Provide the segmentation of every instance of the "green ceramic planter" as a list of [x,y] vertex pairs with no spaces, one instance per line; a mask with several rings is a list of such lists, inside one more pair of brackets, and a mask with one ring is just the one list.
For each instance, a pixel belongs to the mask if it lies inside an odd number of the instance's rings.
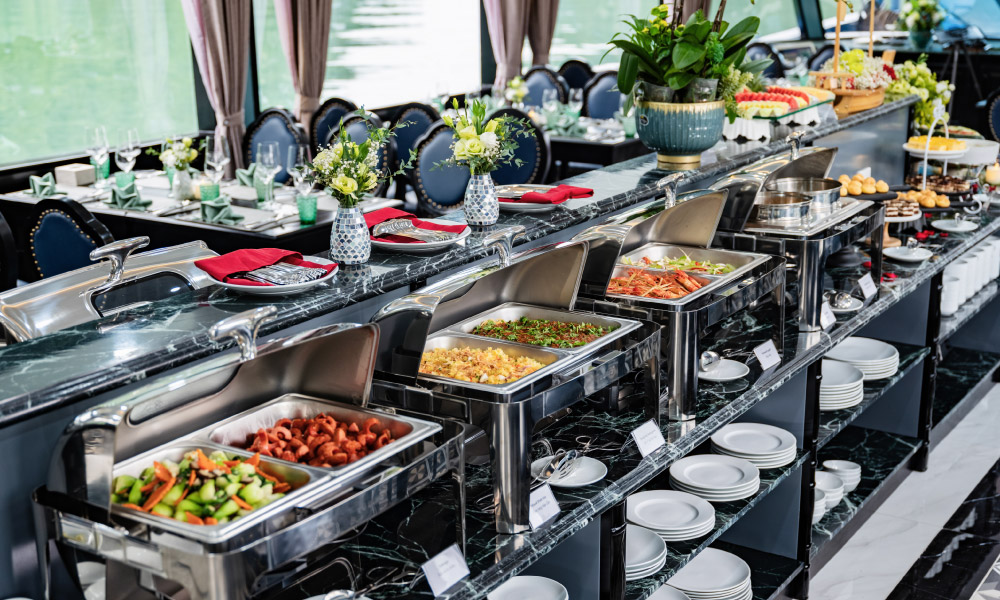
[[693,168],[699,166],[701,153],[711,148],[721,139],[725,116],[725,102],[721,101],[694,103],[679,103],[640,101],[636,102],[636,117],[637,135],[646,146],[657,152],[658,167],[668,169]]

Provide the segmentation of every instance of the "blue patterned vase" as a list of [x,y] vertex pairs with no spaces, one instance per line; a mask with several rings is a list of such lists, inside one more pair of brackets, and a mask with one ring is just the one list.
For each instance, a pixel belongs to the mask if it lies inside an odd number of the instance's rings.
[[494,183],[490,174],[483,175],[472,175],[466,189],[464,200],[464,209],[466,220],[470,225],[483,226],[495,224],[499,216],[499,204]]
[[360,208],[355,206],[350,208],[340,207],[335,216],[331,234],[331,242],[330,259],[346,265],[363,263],[368,261],[371,253],[370,235]]

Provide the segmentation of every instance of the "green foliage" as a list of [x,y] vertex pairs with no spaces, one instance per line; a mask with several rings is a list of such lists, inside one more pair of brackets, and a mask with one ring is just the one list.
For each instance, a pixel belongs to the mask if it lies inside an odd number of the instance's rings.
[[471,111],[468,103],[460,110],[457,100],[453,100],[453,110],[458,114],[457,119],[445,114],[442,119],[454,132],[455,140],[451,146],[452,156],[435,164],[435,169],[447,165],[456,165],[468,168],[472,175],[480,175],[490,173],[502,165],[511,164],[520,167],[524,162],[514,156],[514,152],[518,147],[516,137],[527,137],[531,135],[531,125],[527,121],[507,115],[486,119],[486,105],[478,99],[471,102]]

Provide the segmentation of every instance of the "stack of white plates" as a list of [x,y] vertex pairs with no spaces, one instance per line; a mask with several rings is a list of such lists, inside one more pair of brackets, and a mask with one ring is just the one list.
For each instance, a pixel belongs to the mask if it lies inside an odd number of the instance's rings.
[[827,460],[822,463],[825,470],[834,474],[842,480],[844,484],[844,492],[848,493],[856,489],[860,481],[861,475],[861,466],[853,462],[844,460]]
[[826,494],[823,490],[815,489],[814,492],[814,509],[812,517],[812,524],[818,523],[824,515],[826,511]]
[[884,379],[895,374],[898,369],[899,361],[899,353],[895,347],[882,341],[860,337],[849,337],[836,346],[827,354],[827,358],[848,363],[862,371],[865,381]]
[[851,407],[861,403],[864,397],[863,385],[865,377],[861,370],[845,362],[823,359],[822,364],[822,378],[820,390],[820,410],[825,411],[838,410]]
[[793,462],[797,452],[797,444],[795,436],[786,430],[765,424],[751,423],[733,423],[723,427],[711,437],[713,452],[745,459],[761,469],[777,468]]
[[647,600],[691,600],[688,596],[679,590],[668,585],[661,585]]
[[626,582],[647,577],[659,571],[665,564],[667,556],[667,550],[665,542],[654,532],[648,529],[634,525],[626,525]]
[[545,577],[535,576],[515,576],[502,584],[487,595],[487,600],[520,600],[524,598],[530,598],[542,600],[569,600],[569,595],[565,587],[557,581]]
[[734,554],[712,548],[706,548],[668,580],[667,584],[683,592],[692,600],[749,600],[754,597],[751,585],[751,571],[747,563]]
[[675,489],[693,494],[712,502],[728,502],[752,496],[758,491],[760,483],[758,468],[746,459],[730,456],[709,454],[689,456],[675,462],[669,469],[671,486]]
[[630,495],[626,502],[627,520],[636,525],[649,529],[665,541],[680,541],[698,538],[712,531],[715,526],[715,509],[709,502],[686,492],[670,490],[651,490]]
[[815,478],[816,489],[825,492],[825,501],[827,510],[831,509],[839,504],[844,494],[844,485],[842,480],[836,475],[832,473],[824,471],[816,471]]

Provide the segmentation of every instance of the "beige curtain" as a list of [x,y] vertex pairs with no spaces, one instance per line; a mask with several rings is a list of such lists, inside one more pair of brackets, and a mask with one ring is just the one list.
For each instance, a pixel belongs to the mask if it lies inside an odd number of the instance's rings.
[[245,129],[244,107],[250,38],[251,2],[220,0],[181,0],[185,18],[200,74],[216,116],[216,135],[225,135],[231,147],[232,161],[228,168],[228,176],[232,175],[233,168],[243,168],[242,142]]
[[528,23],[531,0],[483,0],[493,53],[497,66],[494,88],[503,88],[509,80],[521,73],[521,54]]
[[684,5],[681,17],[681,23],[686,22],[689,17],[694,14],[697,10],[701,9],[709,20],[714,19],[714,13],[711,13],[711,0],[684,0]]
[[532,53],[532,65],[547,65],[549,61],[549,55],[557,19],[559,0],[533,0],[529,17],[527,34]]
[[282,46],[289,65],[293,85],[296,91],[296,105],[293,111],[299,121],[308,128],[313,114],[318,109],[325,77],[331,15],[332,0],[274,0],[278,31]]

